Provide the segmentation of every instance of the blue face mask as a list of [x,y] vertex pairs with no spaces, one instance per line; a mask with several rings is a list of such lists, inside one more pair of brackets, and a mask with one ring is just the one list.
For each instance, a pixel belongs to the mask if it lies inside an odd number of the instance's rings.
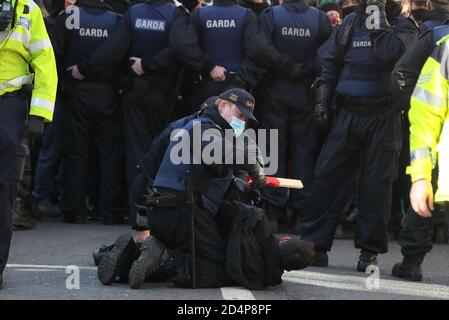
[[246,122],[237,118],[238,117],[233,116],[231,121],[230,124],[234,131],[236,136],[239,137],[243,132],[245,128],[246,124]]

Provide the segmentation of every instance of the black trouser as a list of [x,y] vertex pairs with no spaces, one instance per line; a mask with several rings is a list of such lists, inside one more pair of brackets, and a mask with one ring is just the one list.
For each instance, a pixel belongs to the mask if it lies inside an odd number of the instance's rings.
[[133,90],[127,93],[124,103],[124,124],[126,152],[126,174],[128,190],[130,190],[135,177],[137,173],[137,167],[148,151],[154,138],[164,129],[167,124],[169,110],[168,101],[169,92],[155,88],[149,88],[146,92]]
[[[226,276],[226,241],[220,233],[214,219],[210,214],[203,210],[199,209],[196,213],[195,227],[196,251],[196,267],[197,287],[220,287],[232,284],[232,281]],[[152,234],[170,250],[172,255],[178,255],[175,259],[180,260],[184,259],[184,263],[182,267],[178,269],[178,274],[176,278],[177,285],[188,286],[191,284],[191,216],[188,208],[184,206],[178,206],[174,207],[157,207],[148,214],[149,226]]]
[[0,273],[4,271],[8,258],[12,234],[12,217],[15,207],[15,200],[17,192],[21,169],[25,155],[24,149],[21,142],[24,135],[27,116],[27,107],[23,98],[19,96],[8,97],[0,96]]
[[89,155],[91,148],[91,143],[95,143],[99,150],[100,172],[100,214],[105,218],[118,218],[125,205],[123,198],[123,135],[120,112],[118,105],[118,96],[114,87],[104,84],[84,83],[74,85],[69,95],[65,97],[64,130],[64,139],[63,148],[64,152],[61,182],[62,195],[61,200],[61,209],[67,214],[73,216],[85,214],[89,169]]
[[389,227],[392,229],[400,229],[400,222],[402,219],[402,206],[406,210],[410,207],[409,195],[411,184],[410,176],[406,174],[406,169],[410,162],[410,154],[409,133],[409,129],[410,125],[407,117],[404,118],[403,135],[403,143],[400,155],[399,166],[399,173],[398,178],[393,185],[393,197],[391,214]]
[[[304,209],[305,196],[308,186],[310,186],[316,161],[318,145],[318,133],[313,125],[312,110],[300,108],[304,106],[289,107],[284,105],[271,94],[261,92],[257,97],[257,115],[259,123],[259,129],[278,129],[277,151],[278,155],[278,170],[271,175],[278,177],[297,179],[301,179],[305,187],[303,190],[288,190],[284,188],[272,189],[266,189],[262,191],[263,198],[272,204],[278,207],[286,207],[287,205],[294,210],[300,210]],[[267,151],[270,156],[273,156],[268,145]],[[270,140],[267,137],[267,144]]]
[[218,96],[232,85],[232,75],[226,73],[226,80],[223,82],[217,82],[213,81],[210,77],[207,77],[199,83],[198,87],[193,96],[192,101],[193,104],[192,107],[194,111],[197,111],[204,101],[210,97],[214,96]]
[[355,243],[356,248],[366,249],[378,253],[385,253],[388,249],[387,245],[386,220],[391,208],[392,185],[397,176],[399,151],[401,147],[401,114],[395,111],[391,111],[369,115],[360,115],[344,110],[339,110],[336,120],[319,156],[303,217],[304,239],[313,242],[316,246],[327,250],[331,249],[339,216],[344,205],[344,197],[360,169],[359,198],[359,214],[357,218],[357,229]]
[[[425,218],[420,216],[410,207],[406,213],[402,221],[402,227],[399,236],[399,243],[401,247],[401,251],[404,256],[415,260],[421,263],[427,253],[431,251],[432,247],[432,240],[430,236],[431,230],[433,229],[433,225],[440,224],[449,225],[449,206],[448,202],[443,204],[435,204],[435,209],[432,213],[432,218]],[[433,181],[434,190],[437,190],[437,175],[438,171],[436,168],[433,172],[432,182]]]

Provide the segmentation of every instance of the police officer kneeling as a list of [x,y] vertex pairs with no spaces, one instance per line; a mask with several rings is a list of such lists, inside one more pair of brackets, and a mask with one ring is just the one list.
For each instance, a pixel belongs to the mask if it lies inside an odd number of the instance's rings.
[[[220,158],[217,162],[208,165],[199,155],[203,155],[213,142],[221,146],[243,133],[247,123],[256,120],[253,114],[254,98],[242,89],[231,89],[220,95],[214,106],[207,108],[200,117],[190,122],[174,136],[166,152],[154,183],[154,194],[148,198],[148,220],[152,235],[142,243],[140,256],[133,264],[129,273],[129,283],[132,288],[138,288],[149,278],[168,265],[172,276],[171,281],[182,287],[219,287],[238,284],[252,289],[261,289],[281,283],[282,270],[302,269],[311,264],[314,253],[312,245],[297,238],[286,237],[280,240],[274,237],[270,230],[268,222],[262,210],[244,203],[230,196],[231,186],[239,170],[246,171],[253,179],[256,185],[262,185],[265,180],[260,166],[257,161],[250,161],[249,157],[241,164],[228,164]],[[187,137],[190,144],[188,160],[176,165],[173,155],[178,147],[179,137]],[[192,246],[191,219],[188,197],[190,188],[194,188],[195,202],[195,220],[194,224],[195,246]],[[234,156],[239,151],[236,144],[227,154],[223,153],[226,158]],[[196,281],[193,283],[192,250],[195,258]],[[194,141],[197,128],[206,141]],[[214,136],[212,140],[204,138],[206,130]],[[193,177],[193,185],[187,181]],[[199,149],[194,148],[198,142]]]

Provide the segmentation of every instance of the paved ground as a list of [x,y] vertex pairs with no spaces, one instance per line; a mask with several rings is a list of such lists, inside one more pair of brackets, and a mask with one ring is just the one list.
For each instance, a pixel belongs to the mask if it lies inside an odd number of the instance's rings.
[[[96,278],[96,270],[91,255],[92,249],[102,243],[111,243],[119,235],[129,232],[129,226],[105,226],[93,223],[81,226],[63,224],[54,219],[39,223],[36,230],[15,232],[9,262],[5,274],[4,290],[0,290],[0,300],[9,299],[170,299],[174,300],[189,299],[347,299],[449,299],[449,246],[445,245],[435,246],[424,265],[424,280],[421,284],[399,281],[390,276],[391,268],[400,258],[399,245],[395,242],[390,242],[390,252],[380,258],[380,279],[378,284],[374,279],[355,271],[358,253],[353,247],[353,242],[346,240],[337,240],[330,255],[330,265],[327,269],[314,267],[298,272],[285,273],[283,285],[264,291],[249,291],[244,289],[234,288],[195,290],[173,288],[169,283],[146,284],[142,290],[132,290],[125,285],[102,286]],[[72,269],[66,269],[69,265],[79,266],[79,289],[67,289],[66,282],[73,287],[76,283]]]

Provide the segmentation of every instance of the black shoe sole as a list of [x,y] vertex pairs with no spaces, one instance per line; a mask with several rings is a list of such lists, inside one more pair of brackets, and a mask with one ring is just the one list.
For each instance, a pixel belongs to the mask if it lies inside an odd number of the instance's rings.
[[417,282],[421,282],[423,278],[422,274],[407,274],[403,273],[399,270],[400,268],[400,264],[396,264],[393,268],[392,271],[392,275],[395,277],[410,281]]
[[128,280],[129,286],[133,289],[139,289],[140,287],[150,275],[154,274],[155,272],[159,270],[159,261],[164,249],[158,242],[155,238],[149,238],[145,241],[154,241],[154,243],[147,244],[143,243],[142,245],[149,245],[150,248],[148,248],[140,254],[139,258],[134,262],[130,270]]
[[113,249],[109,253],[102,257],[98,266],[97,272],[97,276],[100,282],[104,285],[109,285],[113,283],[117,277],[124,266],[124,264],[127,259],[132,252],[132,248],[135,244],[133,238],[129,235],[125,235],[118,238],[114,244]]
[[325,259],[326,258],[316,259],[316,254],[313,262],[312,265],[312,266],[321,267],[328,267],[329,261],[328,257]]

